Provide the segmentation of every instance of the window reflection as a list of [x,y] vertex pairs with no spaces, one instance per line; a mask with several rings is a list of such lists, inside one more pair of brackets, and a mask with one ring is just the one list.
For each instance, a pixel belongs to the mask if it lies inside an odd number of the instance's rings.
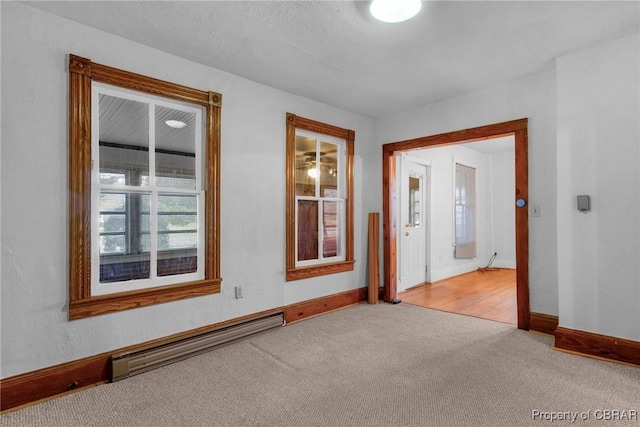
[[298,220],[297,259],[299,261],[318,259],[318,202],[309,200],[299,200],[297,216]]
[[[296,155],[295,159],[296,165],[295,177],[296,191],[296,196],[299,196],[297,206],[297,261],[319,260],[340,255],[339,240],[340,218],[340,207],[341,201],[339,183],[340,176],[339,171],[338,153],[339,145],[332,142],[323,141],[319,136],[303,134],[298,134],[295,140]],[[337,199],[331,202],[326,199]],[[321,204],[321,199],[325,199]]]
[[149,173],[149,158],[148,154],[149,146],[149,107],[146,103],[105,94],[99,94],[99,150],[100,184],[107,185],[122,185],[137,186],[144,185],[140,177]]
[[156,187],[170,187],[177,186],[184,189],[196,189],[195,179],[196,161],[196,117],[195,113],[182,111],[162,106],[156,106],[155,117],[155,152],[156,174]]
[[[143,102],[110,91],[99,94],[98,120],[99,142],[99,183],[101,187],[99,205],[99,229],[100,283],[122,282],[198,272],[199,212],[200,195],[198,181],[197,150],[202,130],[198,128],[198,115],[193,109],[183,110],[149,102]],[[150,128],[150,119],[153,115],[154,126]],[[159,189],[172,192],[160,194]]]

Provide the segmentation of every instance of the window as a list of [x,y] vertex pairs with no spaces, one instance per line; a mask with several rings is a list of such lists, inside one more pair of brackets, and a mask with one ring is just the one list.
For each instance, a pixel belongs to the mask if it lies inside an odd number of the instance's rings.
[[334,273],[353,270],[353,163],[355,135],[353,131],[344,129],[299,117],[289,113],[287,117],[287,202],[286,249],[287,267],[286,276],[287,280],[294,280]]
[[201,91],[93,63],[87,59],[70,55],[70,198],[70,293],[69,318],[73,319],[219,292],[221,279],[219,273],[219,126],[221,97],[218,93]]
[[92,296],[172,284],[178,281],[200,280],[204,278],[203,265],[204,253],[202,244],[204,232],[202,209],[203,194],[201,180],[203,108],[148,96],[140,96],[133,92],[98,83],[92,83],[92,159],[94,166],[92,173],[92,184],[97,202],[92,204]]
[[409,207],[408,211],[409,217],[407,223],[409,227],[416,228],[422,225],[421,217],[422,213],[421,183],[422,176],[419,175],[415,176],[409,175],[408,179],[409,189]]
[[475,258],[476,254],[476,169],[456,162],[455,165],[455,258]]

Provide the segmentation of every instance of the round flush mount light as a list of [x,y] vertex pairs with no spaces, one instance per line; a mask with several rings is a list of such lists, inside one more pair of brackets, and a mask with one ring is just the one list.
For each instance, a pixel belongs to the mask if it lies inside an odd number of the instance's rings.
[[383,22],[392,23],[396,23],[405,21],[415,16],[420,10],[422,5],[420,0],[373,0],[370,6],[370,13],[377,19]]
[[169,126],[173,128],[180,129],[186,126],[186,123],[178,120],[166,120],[165,123]]

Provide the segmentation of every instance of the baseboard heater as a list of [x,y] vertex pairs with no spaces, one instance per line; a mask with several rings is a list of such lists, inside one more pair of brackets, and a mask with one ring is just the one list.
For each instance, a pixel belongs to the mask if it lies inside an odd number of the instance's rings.
[[111,381],[114,382],[138,374],[203,353],[223,344],[266,330],[284,325],[284,313],[277,313],[235,324],[229,325],[192,336],[161,343],[135,351],[112,355],[112,370]]

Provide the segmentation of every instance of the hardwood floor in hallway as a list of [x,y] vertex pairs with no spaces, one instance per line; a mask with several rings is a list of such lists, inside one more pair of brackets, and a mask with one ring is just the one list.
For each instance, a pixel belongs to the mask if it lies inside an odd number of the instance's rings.
[[402,302],[433,309],[472,316],[517,325],[516,278],[516,269],[493,269],[485,271],[476,271],[453,277],[429,284],[423,284],[399,293],[399,297]]

